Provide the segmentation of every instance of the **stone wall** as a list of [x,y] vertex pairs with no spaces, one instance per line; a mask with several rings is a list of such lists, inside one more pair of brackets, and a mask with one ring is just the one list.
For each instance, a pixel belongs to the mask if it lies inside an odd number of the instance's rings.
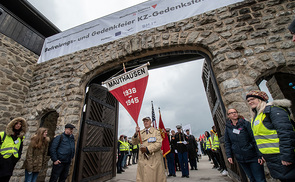
[[[23,111],[25,99],[29,92],[29,87],[31,83],[35,68],[38,56],[11,39],[0,33],[0,93],[0,115],[1,119],[0,126],[0,131],[5,130],[6,126],[11,120],[12,117],[23,117],[24,115]],[[25,171],[20,168],[23,163],[23,160],[17,164],[16,169],[13,174],[16,176],[23,176]],[[29,132],[34,132],[35,128],[29,127]],[[25,140],[25,144],[28,145],[28,140]],[[25,152],[27,147],[24,147]],[[26,120],[30,118],[25,117]]]
[[284,96],[277,82],[277,79],[273,76],[272,75],[271,79],[268,80],[266,84],[267,87],[270,93],[272,93],[273,100],[274,99],[284,99]]
[[[8,86],[1,86],[5,89],[10,87],[17,93],[18,98],[25,99],[25,104],[20,103],[18,110],[15,103],[15,95],[9,95],[1,96],[1,107],[5,107],[8,111],[1,110],[7,119],[14,112],[8,112],[10,107],[18,115],[23,107],[23,115],[28,121],[30,128],[29,136],[35,132],[42,116],[51,111],[56,111],[59,116],[55,133],[61,133],[65,123],[71,122],[79,128],[85,93],[85,87],[89,80],[95,76],[125,62],[155,54],[183,50],[198,50],[207,54],[212,60],[212,65],[224,104],[226,108],[235,107],[244,117],[249,118],[248,107],[245,101],[245,95],[249,90],[258,89],[256,82],[277,72],[294,73],[295,69],[295,45],[291,40],[291,36],[286,28],[295,16],[295,2],[291,0],[246,0],[246,1],[212,11],[177,22],[170,23],[166,25],[148,30],[99,46],[80,51],[36,65],[33,73],[29,64],[25,65],[31,69],[18,68],[23,71],[23,76],[13,82],[9,85],[9,80],[5,82]],[[12,47],[10,51],[6,53],[11,60],[17,60],[22,63],[27,62],[34,64],[36,60],[35,55],[16,56],[21,51],[14,51]],[[1,57],[1,61],[7,63],[5,77],[17,67]],[[21,171],[18,164],[13,181],[22,180],[18,175]],[[80,131],[75,131],[76,139]],[[28,73],[28,80],[23,82],[23,78],[27,78]],[[2,67],[0,74],[4,71]],[[25,149],[22,159],[25,155]],[[18,48],[18,45],[13,45]]]
[[2,34],[0,34],[0,90],[0,114],[1,120],[0,127],[0,131],[3,131],[10,120],[11,117],[18,117],[23,115],[22,111],[24,104],[25,99],[29,91],[29,86],[30,86],[38,56],[33,53],[20,45],[16,42]]

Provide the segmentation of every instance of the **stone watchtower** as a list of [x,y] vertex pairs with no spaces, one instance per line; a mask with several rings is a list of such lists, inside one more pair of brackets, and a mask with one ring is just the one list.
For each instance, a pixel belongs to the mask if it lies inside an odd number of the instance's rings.
[[[295,2],[291,0],[245,0],[245,1],[221,8],[182,20],[140,32],[114,41],[50,60],[40,64],[36,64],[44,38],[60,32],[31,7],[26,5],[22,11],[14,11],[12,3],[0,4],[2,14],[0,16],[0,65],[0,112],[2,120],[0,127],[2,131],[12,116],[22,116],[27,119],[29,126],[28,139],[41,126],[46,126],[50,128],[51,136],[62,132],[64,124],[70,122],[76,125],[78,129],[76,133],[78,152],[73,165],[70,179],[77,180],[97,180],[108,179],[115,175],[114,167],[117,124],[117,101],[112,98],[109,93],[99,86],[101,82],[117,71],[122,63],[129,65],[138,65],[148,60],[154,68],[198,58],[205,58],[206,62],[204,69],[203,80],[214,122],[222,137],[225,125],[225,110],[230,107],[236,108],[245,117],[249,119],[249,109],[244,97],[249,90],[257,89],[260,81],[265,80],[273,98],[287,98],[293,100],[294,90],[288,86],[288,82],[294,82],[295,60],[295,50],[291,35],[287,29],[288,24],[295,18]],[[23,178],[24,170],[20,170],[25,154],[14,171],[13,181]],[[231,176],[236,179],[240,178],[238,170],[229,168]],[[18,14],[29,7],[30,12],[36,12],[30,18],[26,13]],[[25,142],[24,153],[29,142]],[[92,166],[91,171],[87,169],[87,165]]]

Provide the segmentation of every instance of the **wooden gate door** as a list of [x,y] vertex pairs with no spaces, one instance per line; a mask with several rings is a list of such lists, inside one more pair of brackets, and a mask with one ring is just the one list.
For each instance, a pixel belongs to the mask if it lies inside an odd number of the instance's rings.
[[93,84],[90,86],[86,97],[87,101],[84,107],[84,114],[81,128],[80,130],[79,145],[77,149],[75,172],[73,181],[83,182],[84,181],[96,181],[94,182],[104,181],[110,179],[116,175],[116,150],[117,140],[118,106],[117,100],[110,94],[106,88],[97,84]]

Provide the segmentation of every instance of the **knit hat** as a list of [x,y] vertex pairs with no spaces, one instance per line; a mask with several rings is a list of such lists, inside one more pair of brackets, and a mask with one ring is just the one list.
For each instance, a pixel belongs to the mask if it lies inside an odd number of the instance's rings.
[[269,98],[267,94],[265,92],[258,90],[252,90],[254,91],[250,91],[246,96],[246,99],[250,97],[254,97],[266,102],[267,102]]
[[295,33],[295,18],[292,23],[289,25],[288,29],[293,33]]

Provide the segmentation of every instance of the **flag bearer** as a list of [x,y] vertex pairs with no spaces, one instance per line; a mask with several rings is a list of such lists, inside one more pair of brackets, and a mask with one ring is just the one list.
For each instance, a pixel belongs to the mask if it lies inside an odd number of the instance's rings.
[[150,117],[147,117],[143,118],[143,123],[145,128],[141,131],[139,127],[136,127],[136,131],[133,137],[132,136],[132,141],[133,145],[136,145],[140,143],[139,134],[140,133],[142,144],[140,145],[140,149],[138,162],[137,171],[136,181],[141,182],[166,182],[166,178],[164,166],[162,150],[161,151],[162,142],[162,138],[159,130],[158,130],[151,126],[152,121],[151,121]]

